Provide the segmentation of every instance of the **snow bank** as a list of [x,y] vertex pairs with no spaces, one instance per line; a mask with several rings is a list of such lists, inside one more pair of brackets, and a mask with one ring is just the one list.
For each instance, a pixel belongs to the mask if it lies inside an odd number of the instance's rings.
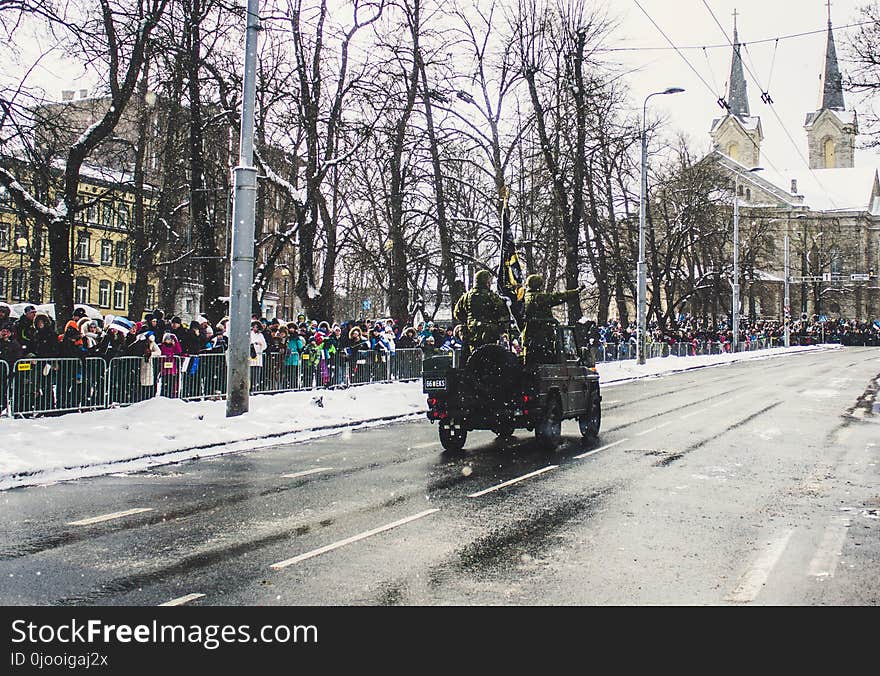
[[[350,389],[295,392],[251,397],[249,413],[228,420],[225,416],[225,401],[188,402],[160,397],[123,408],[32,419],[0,419],[5,442],[0,450],[0,489],[141,469],[153,465],[246,450],[334,434],[344,427],[380,425],[389,420],[423,413],[427,404],[419,382],[359,386]],[[632,360],[598,365],[602,383],[612,386],[640,378],[747,360],[761,360],[786,354],[832,348],[827,346],[778,349],[732,355],[654,358],[640,367]]]

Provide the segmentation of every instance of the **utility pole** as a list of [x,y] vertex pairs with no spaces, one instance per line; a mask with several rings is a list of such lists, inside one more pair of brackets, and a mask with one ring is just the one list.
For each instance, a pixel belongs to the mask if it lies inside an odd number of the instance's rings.
[[789,237],[786,233],[784,240],[784,314],[783,318],[784,328],[784,345],[786,348],[790,347],[790,242]]
[[227,368],[227,396],[226,417],[238,416],[249,411],[250,371],[249,358],[251,305],[253,281],[255,212],[257,185],[257,172],[253,165],[254,119],[259,0],[248,0],[245,48],[243,94],[239,156],[239,163],[234,169],[234,189],[230,283],[230,318],[228,331]]

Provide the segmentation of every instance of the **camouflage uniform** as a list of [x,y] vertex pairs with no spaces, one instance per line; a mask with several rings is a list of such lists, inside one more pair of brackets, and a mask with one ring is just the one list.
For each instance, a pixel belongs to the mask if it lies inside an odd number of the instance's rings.
[[467,358],[471,352],[483,345],[497,343],[509,320],[509,312],[503,298],[489,289],[491,274],[488,270],[480,270],[476,276],[476,287],[460,297],[454,308],[453,317],[462,324],[463,359]]
[[581,288],[557,292],[543,292],[544,280],[542,276],[535,274],[527,277],[524,310],[524,327],[522,333],[522,356],[527,363],[547,363],[554,354],[555,327],[558,323],[550,309],[580,295]]

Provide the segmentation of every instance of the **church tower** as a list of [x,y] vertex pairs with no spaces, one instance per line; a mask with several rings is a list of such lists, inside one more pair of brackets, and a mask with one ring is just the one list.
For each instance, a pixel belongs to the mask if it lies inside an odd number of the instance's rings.
[[820,98],[818,111],[807,113],[805,127],[807,132],[809,153],[809,164],[811,169],[850,168],[854,167],[854,158],[855,140],[858,133],[858,123],[855,111],[847,111],[844,99],[842,77],[837,59],[831,19],[829,3],[827,42],[823,75],[820,76]]
[[727,108],[728,114],[724,117],[713,120],[710,133],[716,150],[744,165],[749,169],[760,165],[760,145],[763,139],[763,133],[759,116],[750,116],[750,110],[747,91],[747,83],[744,76],[742,59],[735,12],[734,16],[733,51],[727,99]]

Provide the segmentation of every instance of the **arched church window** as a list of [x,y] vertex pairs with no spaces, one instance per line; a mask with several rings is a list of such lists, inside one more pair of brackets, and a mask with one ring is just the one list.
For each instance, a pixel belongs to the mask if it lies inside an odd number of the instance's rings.
[[728,144],[727,149],[727,155],[732,159],[738,161],[739,159],[739,148],[737,143],[733,143]]
[[836,149],[834,141],[832,138],[826,138],[824,142],[824,164],[825,168],[836,168]]

